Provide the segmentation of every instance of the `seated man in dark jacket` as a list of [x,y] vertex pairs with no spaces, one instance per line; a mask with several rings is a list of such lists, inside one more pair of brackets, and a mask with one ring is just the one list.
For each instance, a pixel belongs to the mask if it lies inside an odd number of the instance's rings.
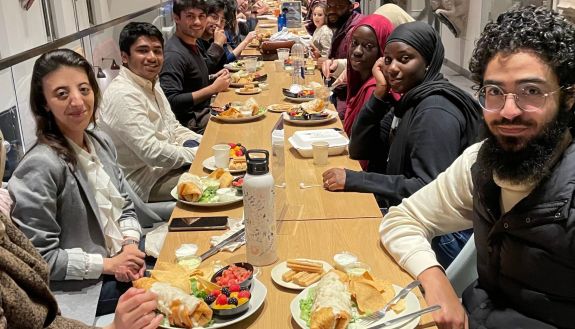
[[[439,328],[512,328],[533,329],[574,328],[575,292],[575,145],[570,130],[573,126],[573,86],[575,82],[575,27],[560,15],[545,8],[531,6],[509,11],[487,25],[478,41],[470,63],[470,71],[480,87],[478,94],[487,127],[484,140],[470,147],[438,178],[389,211],[380,227],[381,241],[401,266],[423,283],[427,305],[439,304],[443,307],[432,315]],[[463,292],[462,305],[434,256],[429,241],[431,237],[472,227],[475,231],[478,279]]]
[[210,116],[209,106],[211,97],[219,92],[228,89],[230,81],[230,73],[225,69],[221,70],[212,76],[215,80],[211,83],[209,72],[202,51],[197,42],[201,37],[206,27],[207,19],[207,3],[202,0],[173,0],[173,16],[176,27],[175,35],[168,40],[164,53],[164,65],[160,75],[161,86],[170,103],[172,110],[181,124],[198,133],[203,134]]

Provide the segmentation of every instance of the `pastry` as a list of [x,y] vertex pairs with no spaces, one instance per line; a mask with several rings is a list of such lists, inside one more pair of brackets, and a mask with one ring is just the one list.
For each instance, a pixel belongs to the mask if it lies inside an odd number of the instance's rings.
[[234,178],[228,171],[225,171],[219,178],[220,186],[218,187],[222,188],[226,188],[230,187]]

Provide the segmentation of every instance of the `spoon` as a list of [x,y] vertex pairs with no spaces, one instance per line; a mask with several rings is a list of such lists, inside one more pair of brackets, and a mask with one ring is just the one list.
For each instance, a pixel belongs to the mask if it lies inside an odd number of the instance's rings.
[[302,182],[301,181],[299,185],[300,189],[304,189],[316,187],[323,187],[323,185],[318,184],[314,184],[306,185],[306,184]]

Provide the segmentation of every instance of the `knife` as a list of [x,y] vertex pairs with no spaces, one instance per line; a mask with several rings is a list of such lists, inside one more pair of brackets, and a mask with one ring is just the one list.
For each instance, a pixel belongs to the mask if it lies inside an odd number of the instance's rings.
[[241,228],[241,229],[231,235],[216,245],[212,247],[206,252],[201,255],[200,256],[201,260],[203,261],[208,258],[219,252],[222,248],[228,244],[228,243],[233,242],[240,238],[245,232],[245,228]]
[[434,305],[429,307],[428,307],[402,316],[385,321],[377,325],[368,327],[371,329],[384,328],[391,325],[413,319],[421,315],[441,309],[441,305]]

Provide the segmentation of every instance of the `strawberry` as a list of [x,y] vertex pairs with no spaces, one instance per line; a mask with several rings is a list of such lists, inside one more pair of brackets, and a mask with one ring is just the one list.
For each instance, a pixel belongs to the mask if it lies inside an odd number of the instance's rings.
[[245,290],[238,292],[238,298],[250,298],[251,295],[249,291]]
[[219,305],[226,305],[227,303],[228,297],[226,295],[222,294],[221,294],[217,297],[216,302],[216,304]]

